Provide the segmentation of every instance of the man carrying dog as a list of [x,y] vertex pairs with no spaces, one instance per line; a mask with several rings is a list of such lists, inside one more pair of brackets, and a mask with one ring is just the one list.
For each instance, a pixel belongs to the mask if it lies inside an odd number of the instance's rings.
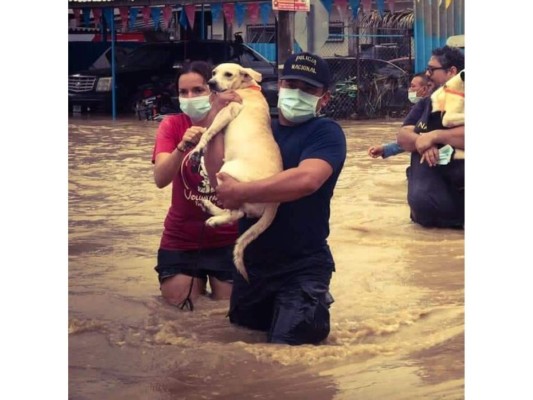
[[[449,145],[456,149],[464,150],[464,125],[451,128],[445,128],[442,123],[442,114],[432,109],[431,98],[427,97],[416,104],[405,119],[397,137],[398,144],[405,150],[411,152],[411,162],[407,172],[408,180],[408,201],[411,211],[411,220],[425,227],[458,228],[464,228],[464,159],[453,159],[444,165],[439,165],[439,148],[445,145]],[[437,88],[444,84],[450,79],[464,69],[464,56],[460,49],[445,46],[433,50],[425,73]]]
[[[239,182],[223,172],[218,174],[217,196],[226,209],[237,209],[244,203],[277,202],[282,203],[271,226],[250,243],[243,254],[250,281],[235,273],[229,313],[230,323],[267,332],[267,342],[295,345],[320,343],[328,336],[330,329],[329,307],[333,300],[329,292],[329,286],[334,268],[334,261],[327,242],[329,231],[330,201],[346,157],[346,140],[342,128],[333,120],[319,116],[320,110],[324,108],[330,99],[329,87],[331,76],[327,62],[310,52],[291,55],[285,63],[281,77],[278,104],[279,118],[272,123],[273,133],[282,155],[283,171],[268,178],[251,182]],[[244,232],[255,223],[254,219],[242,218],[239,231]]]

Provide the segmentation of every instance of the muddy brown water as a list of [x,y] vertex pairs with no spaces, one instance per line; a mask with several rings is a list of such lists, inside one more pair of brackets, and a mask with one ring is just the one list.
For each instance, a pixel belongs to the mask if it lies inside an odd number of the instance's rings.
[[162,302],[153,268],[165,215],[170,203],[170,187],[158,190],[152,180],[151,155],[158,123],[131,119],[112,120],[96,118],[69,118],[69,298],[69,398],[74,400],[91,399],[191,399],[329,400],[420,399],[464,399],[464,231],[422,228],[410,222],[406,198],[405,169],[410,159],[406,153],[385,160],[368,158],[366,151],[369,146],[393,140],[400,120],[341,122],[347,136],[348,156],[332,201],[330,245],[337,265],[330,287],[335,300],[331,310],[331,334],[323,345],[294,347],[266,344],[264,334],[231,326],[226,317],[228,302],[215,302],[206,297],[197,302],[194,312],[181,311]]

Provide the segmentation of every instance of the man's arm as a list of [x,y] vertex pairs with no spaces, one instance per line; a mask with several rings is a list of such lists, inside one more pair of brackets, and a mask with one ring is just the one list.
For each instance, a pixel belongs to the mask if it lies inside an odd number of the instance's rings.
[[251,182],[238,182],[227,174],[223,173],[216,174],[220,181],[220,183],[217,188],[217,196],[226,209],[236,209],[246,202],[252,203],[273,202],[286,202],[296,200],[311,194],[318,190],[333,173],[333,169],[329,163],[321,159],[305,159],[295,168],[290,168],[268,178]]
[[429,106],[430,98],[428,97],[423,99],[417,103],[413,106],[404,120],[402,126],[397,134],[397,141],[398,145],[406,151],[411,152],[416,151],[416,148],[415,144],[416,140],[419,136],[414,130],[417,123],[422,117],[425,109]]
[[397,134],[397,141],[398,145],[406,151],[411,152],[416,151],[416,142],[420,135],[414,132],[415,126],[413,125],[407,125],[401,127]]
[[452,147],[464,150],[464,125],[448,129],[436,130],[420,135],[416,140],[415,146],[417,151],[421,154],[431,147],[436,146],[440,144],[453,146]]

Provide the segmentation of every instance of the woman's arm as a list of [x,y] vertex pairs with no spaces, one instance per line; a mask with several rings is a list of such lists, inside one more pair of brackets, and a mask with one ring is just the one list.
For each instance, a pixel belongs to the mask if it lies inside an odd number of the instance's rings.
[[170,184],[179,170],[182,161],[186,152],[192,148],[197,144],[205,128],[197,126],[192,126],[186,130],[182,139],[171,153],[167,152],[161,152],[157,154],[155,158],[154,175],[154,180],[158,188],[163,188]]
[[185,153],[180,151],[176,148],[172,153],[168,153],[164,152],[158,153],[155,159],[154,174],[154,180],[158,188],[163,188],[170,184],[175,176],[179,169]]

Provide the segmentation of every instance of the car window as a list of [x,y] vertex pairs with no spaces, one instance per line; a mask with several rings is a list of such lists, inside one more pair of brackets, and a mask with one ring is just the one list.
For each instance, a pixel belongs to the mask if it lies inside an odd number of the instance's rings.
[[161,68],[169,65],[172,63],[173,55],[173,49],[166,46],[160,46],[156,47],[152,46],[144,46],[146,47],[141,47],[133,51],[127,56],[122,65],[122,66],[127,67],[129,66],[137,68]]

